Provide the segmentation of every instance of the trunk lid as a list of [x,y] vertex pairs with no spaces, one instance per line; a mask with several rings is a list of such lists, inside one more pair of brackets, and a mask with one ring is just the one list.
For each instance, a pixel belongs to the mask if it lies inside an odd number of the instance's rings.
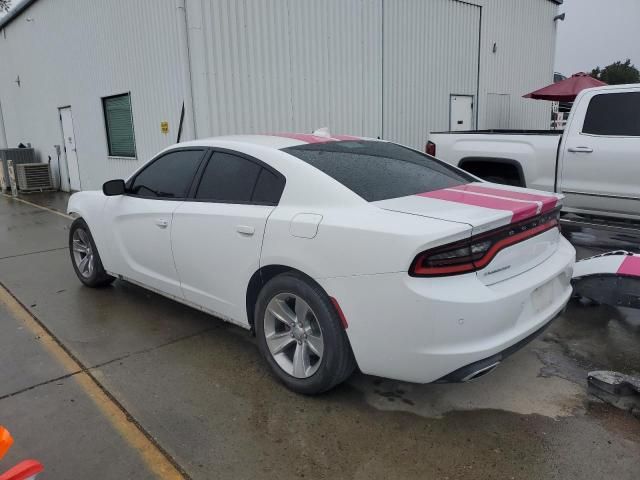
[[[552,211],[560,206],[561,196],[550,193],[482,182],[473,183],[404,197],[372,202],[378,207],[387,210],[450,221],[470,225],[473,236],[514,225],[514,234],[537,227],[537,217]],[[477,272],[479,278],[488,285],[508,279],[534,267],[548,258],[556,251],[560,238],[559,230],[555,228],[509,246],[498,253],[489,264]]]

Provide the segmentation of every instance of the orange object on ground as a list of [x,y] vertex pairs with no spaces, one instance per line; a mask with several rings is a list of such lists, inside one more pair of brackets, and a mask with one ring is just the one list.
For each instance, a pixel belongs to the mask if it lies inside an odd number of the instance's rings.
[[0,425],[0,459],[2,459],[9,449],[13,443],[13,439],[9,431]]
[[43,464],[35,460],[25,460],[3,474],[0,475],[0,480],[31,480],[36,478],[36,476],[44,470]]

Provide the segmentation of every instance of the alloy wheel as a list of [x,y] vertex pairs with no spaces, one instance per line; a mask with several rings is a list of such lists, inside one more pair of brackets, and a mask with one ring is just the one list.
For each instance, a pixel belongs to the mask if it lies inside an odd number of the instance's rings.
[[296,378],[309,378],[317,371],[323,358],[324,344],[322,333],[317,317],[309,305],[300,297],[291,293],[281,293],[274,296],[267,305],[264,317],[264,333],[267,346],[273,358],[284,372]]
[[95,257],[88,234],[84,229],[79,228],[74,231],[72,238],[72,246],[74,262],[78,270],[83,278],[89,278],[93,273],[95,266]]

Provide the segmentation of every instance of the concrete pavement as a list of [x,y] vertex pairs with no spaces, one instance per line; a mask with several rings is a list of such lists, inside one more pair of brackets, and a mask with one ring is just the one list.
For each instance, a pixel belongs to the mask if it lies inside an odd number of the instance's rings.
[[[78,363],[64,366],[20,324],[20,313],[0,305],[0,422],[21,438],[11,452],[43,459],[52,478],[67,478],[78,452],[82,452],[84,473],[96,469],[89,478],[145,478],[162,475],[150,467],[150,459],[173,467],[187,478],[563,478],[636,478],[640,454],[640,422],[630,415],[586,397],[586,371],[593,368],[615,368],[630,373],[640,369],[640,316],[637,312],[572,303],[568,311],[544,335],[478,382],[461,385],[412,385],[356,374],[348,383],[321,397],[309,398],[292,394],[274,381],[259,356],[253,339],[243,330],[119,280],[104,290],[85,289],[74,276],[66,249],[68,218],[1,196],[0,201],[0,281],[49,332],[52,340]],[[94,384],[111,404],[108,415],[83,386]],[[111,417],[119,411],[134,429],[125,430]],[[70,444],[59,441],[60,433],[49,428],[53,416]],[[62,207],[63,199],[46,200],[53,209]],[[81,375],[87,376],[85,383],[77,385]],[[598,247],[586,245],[585,254]],[[72,447],[81,442],[82,451]]]

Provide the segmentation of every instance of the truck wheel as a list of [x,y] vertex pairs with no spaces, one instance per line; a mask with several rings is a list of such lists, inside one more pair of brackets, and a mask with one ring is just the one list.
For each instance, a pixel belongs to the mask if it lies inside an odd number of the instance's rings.
[[255,325],[259,349],[275,376],[290,389],[298,393],[310,395],[322,393],[334,387],[348,378],[355,368],[355,361],[347,338],[335,308],[326,294],[318,285],[295,273],[286,273],[274,277],[264,286],[259,295],[255,311]]
[[78,218],[71,224],[69,235],[69,248],[72,264],[75,272],[80,281],[85,285],[93,288],[105,286],[113,282],[115,278],[105,272],[98,252],[88,226],[82,218]]

